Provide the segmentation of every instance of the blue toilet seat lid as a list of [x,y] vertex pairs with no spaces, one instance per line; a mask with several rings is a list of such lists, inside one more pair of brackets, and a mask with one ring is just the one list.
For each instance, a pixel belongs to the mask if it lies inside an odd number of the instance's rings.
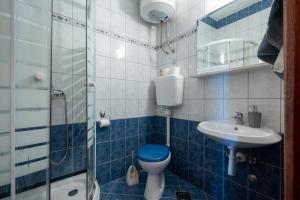
[[138,159],[139,159],[146,162],[159,162],[164,160],[168,158],[169,154],[169,148],[165,145],[147,144],[146,144],[139,149],[137,153]]

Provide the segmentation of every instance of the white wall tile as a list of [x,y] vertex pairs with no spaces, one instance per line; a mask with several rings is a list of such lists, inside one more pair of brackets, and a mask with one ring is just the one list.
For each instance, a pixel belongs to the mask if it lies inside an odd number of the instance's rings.
[[222,120],[223,118],[223,100],[213,99],[208,99],[206,100],[205,101],[205,107],[204,116],[204,120],[208,121],[209,120]]
[[11,92],[10,94],[10,89],[0,89],[0,111],[6,111],[10,110],[10,96]]
[[[16,89],[16,105],[15,105],[17,109],[20,108],[49,108],[50,97],[49,96],[49,92],[48,90],[44,90],[26,89]],[[7,109],[11,108],[9,107],[5,108]]]
[[188,87],[189,87],[188,90],[189,97],[187,98],[192,99],[204,99],[204,81],[203,79],[193,78],[189,78]]
[[110,83],[110,79],[106,78],[96,78],[96,99],[110,99],[110,90],[111,86]]
[[126,100],[126,117],[128,118],[132,118],[139,117],[139,100],[135,100],[129,99],[131,100]]
[[188,119],[189,115],[188,117],[189,112],[188,114],[189,108],[189,101],[187,100],[183,100],[183,104],[175,109],[173,112],[172,116],[176,118],[183,119]]
[[73,0],[53,0],[53,12],[54,12],[70,17],[72,17],[73,13],[72,15],[72,10]]
[[189,100],[189,107],[188,112],[189,120],[198,121],[203,121],[204,117],[204,100]]
[[110,11],[107,9],[101,6],[98,6],[97,4],[96,9],[96,26],[99,26],[104,29],[109,30],[110,30],[111,19],[110,15]]
[[178,41],[177,43],[176,41],[176,50],[177,60],[180,60],[188,57],[189,55],[189,48],[188,44],[189,46],[188,37],[187,39],[183,39]]
[[265,126],[270,128],[277,132],[280,132],[280,99],[249,99],[249,105],[257,105],[258,107],[258,111],[262,113],[262,126]]
[[126,99],[138,99],[139,97],[139,83],[136,81],[126,81]]
[[125,79],[125,62],[124,60],[112,59],[111,60],[111,78],[121,79]]
[[73,93],[72,97],[74,98],[78,98],[82,99],[86,98],[86,83],[87,85],[86,77],[84,76],[73,75],[73,82],[72,80],[73,88]]
[[71,25],[54,20],[53,21],[53,45],[58,47],[62,47],[65,48],[72,49],[72,25]]
[[[52,108],[51,117],[51,125],[60,125],[65,124],[65,103],[63,98],[53,98],[51,102],[52,104],[51,110]],[[71,98],[68,98],[67,101],[67,119],[68,123],[73,123],[73,103]]]
[[112,99],[111,102],[111,119],[122,119],[126,117],[125,108],[125,100],[116,100]]
[[240,73],[236,73],[224,74],[224,97],[227,98],[248,98],[248,72],[242,72]]
[[110,37],[105,36],[100,34],[96,34],[96,54],[109,57],[110,55]]
[[243,113],[243,119],[245,124],[249,123],[248,122],[248,99],[225,99],[224,102],[224,119],[228,120],[232,120],[232,117],[236,114],[234,113],[239,112]]
[[223,75],[214,75],[216,76],[207,77],[209,78],[205,79],[205,98],[223,98]]
[[115,33],[122,34],[120,35],[125,35],[125,20],[124,15],[116,14],[118,13],[111,12],[111,31]]
[[17,111],[16,114],[16,120],[15,125],[16,123],[16,129],[23,128],[35,127],[48,126],[49,122],[49,110],[41,110],[37,111]]
[[151,67],[146,65],[140,65],[139,68],[139,81],[149,82],[151,79]]
[[111,54],[110,52],[111,57],[119,59],[125,59],[126,52],[125,45],[125,41],[120,40],[116,39],[113,39],[112,37],[111,42]]
[[67,98],[73,97],[72,96],[72,80],[72,76],[71,74],[67,74],[53,73],[52,76],[52,86],[54,89],[58,89],[63,91],[65,94]]
[[104,77],[108,78],[110,77],[111,69],[110,62],[110,58],[98,55],[96,55],[96,77]]
[[96,103],[96,121],[99,121],[100,117],[100,112],[105,112],[106,115],[110,116],[111,114],[110,110],[111,110],[110,102],[111,104],[110,100],[98,100],[97,98]]
[[152,100],[139,100],[139,117],[152,116],[154,116],[156,112],[156,106]]
[[137,63],[138,61],[139,50],[139,46],[132,44],[128,42],[126,42],[126,60],[129,61]]
[[249,74],[249,97],[252,98],[280,98],[280,79],[273,73],[271,69],[268,69],[264,70],[258,70],[250,71]]
[[82,123],[87,121],[86,114],[87,116],[86,101],[85,99],[73,99],[73,108],[72,106],[73,112],[73,123]]
[[8,113],[0,113],[0,133],[10,132],[10,114]]
[[126,62],[126,80],[135,80],[135,81],[139,80],[139,64],[130,62]]
[[111,79],[111,99],[125,99],[125,80]]
[[53,47],[52,50],[52,72],[65,73],[72,73],[72,50],[59,47]]

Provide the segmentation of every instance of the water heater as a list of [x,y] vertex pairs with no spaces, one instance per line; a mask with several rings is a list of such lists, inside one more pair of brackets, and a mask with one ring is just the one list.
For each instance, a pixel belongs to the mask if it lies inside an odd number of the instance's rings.
[[167,19],[171,19],[175,14],[175,10],[176,0],[141,0],[140,5],[140,14],[143,19],[148,22],[156,24]]

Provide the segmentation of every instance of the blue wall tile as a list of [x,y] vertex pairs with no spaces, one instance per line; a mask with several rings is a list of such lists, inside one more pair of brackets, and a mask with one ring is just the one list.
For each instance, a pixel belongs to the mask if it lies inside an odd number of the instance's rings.
[[[54,151],[65,150],[67,146],[67,139],[66,126],[64,125],[56,125],[58,126],[53,126],[51,127],[50,138],[50,147],[51,151]],[[69,125],[68,127],[69,135],[68,140],[69,138],[69,145],[71,149],[72,143],[72,125]]]
[[85,123],[79,123],[77,124],[73,124],[73,135],[72,139],[73,143],[73,147],[86,146],[86,141],[87,137],[86,132],[87,134],[87,128]]
[[139,132],[138,123],[138,118],[129,118],[131,119],[126,119],[126,137],[138,136],[137,135],[139,134],[138,130]]
[[110,177],[110,163],[104,163],[106,164],[98,165],[96,168],[97,173],[96,174],[97,180],[100,185],[101,185],[110,181],[111,180]]
[[189,162],[200,167],[203,167],[204,159],[204,149],[203,145],[198,144],[191,142],[189,144],[189,151],[188,149],[189,157]]
[[223,176],[223,166],[224,160],[223,162],[224,157],[224,153],[225,152],[214,149],[209,148],[205,148],[205,168],[210,171],[216,173],[221,176]]
[[110,139],[110,127],[101,128],[99,127],[99,123],[97,123],[96,128],[96,141],[97,143],[107,141],[111,140]]
[[205,187],[205,191],[210,195],[215,198],[219,200],[223,199],[223,177],[213,173],[206,171],[205,172],[205,182],[204,180]]
[[111,123],[111,128],[110,132],[111,136],[111,140],[118,139],[126,138],[125,137],[125,120],[123,119],[121,120],[112,120]]
[[156,124],[157,128],[157,132],[161,134],[167,133],[166,132],[166,118],[164,117],[157,117],[157,126]]
[[258,163],[257,164],[251,165],[250,166],[249,173],[257,176],[258,180],[256,183],[249,182],[249,185],[250,189],[254,190],[262,194],[275,199],[279,199],[280,197],[280,182],[281,184],[280,177],[280,169],[271,166]]
[[81,147],[77,148],[74,148],[73,151],[73,173],[82,171],[86,169],[86,158],[87,160],[86,153],[86,147]]
[[176,137],[186,140],[188,140],[188,122],[187,120],[177,119],[176,122],[176,128],[175,133]]
[[120,158],[124,158],[125,156],[125,139],[119,139],[121,140],[117,140],[111,141],[111,160],[119,159]]
[[184,160],[177,158],[176,159],[176,174],[177,174],[181,177],[187,180],[188,180],[188,162]]
[[115,160],[111,162],[111,180],[113,180],[123,176],[125,176],[125,158],[120,159],[116,160]]
[[199,125],[199,122],[193,121],[189,121],[189,140],[195,143],[202,144],[203,144],[203,134],[201,133],[197,130],[197,126]]
[[197,165],[192,163],[189,163],[189,179],[188,179],[191,183],[195,185],[201,189],[204,189],[203,184],[204,178],[203,169]]
[[126,155],[131,155],[132,151],[133,151],[137,152],[138,148],[138,141],[139,143],[138,138],[140,137],[136,136],[134,137],[130,137],[126,138]]
[[104,142],[102,143],[98,143],[96,146],[96,155],[97,157],[96,161],[96,165],[99,165],[110,161],[110,157],[111,153],[110,148],[110,142]]
[[[68,149],[68,152],[66,157],[64,161],[59,165],[55,165],[51,164],[50,168],[51,172],[51,179],[58,178],[62,176],[69,175],[71,172],[72,174],[72,161],[73,153],[72,149]],[[51,156],[51,160],[55,162],[59,162],[64,157],[65,153],[65,151],[64,150],[60,151],[53,152],[49,155]]]
[[27,189],[28,189],[35,186],[36,185],[45,185],[47,180],[47,170],[40,170],[42,171],[34,172],[34,173],[23,176],[16,178],[16,187],[17,191],[21,191],[26,188]]
[[177,146],[176,153],[176,157],[178,157],[178,158],[183,160],[188,161],[188,141],[179,139],[177,139],[177,141],[176,148]]

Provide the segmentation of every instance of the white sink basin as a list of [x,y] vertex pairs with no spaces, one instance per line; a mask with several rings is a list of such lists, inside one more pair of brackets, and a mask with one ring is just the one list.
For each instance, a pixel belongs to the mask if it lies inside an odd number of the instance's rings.
[[245,126],[239,125],[235,125],[235,123],[231,121],[227,121],[211,121],[201,122],[198,126],[198,130],[204,134],[208,137],[218,142],[233,148],[252,148],[264,146],[273,144],[277,143],[281,141],[281,137],[279,134],[268,128],[252,128]]

